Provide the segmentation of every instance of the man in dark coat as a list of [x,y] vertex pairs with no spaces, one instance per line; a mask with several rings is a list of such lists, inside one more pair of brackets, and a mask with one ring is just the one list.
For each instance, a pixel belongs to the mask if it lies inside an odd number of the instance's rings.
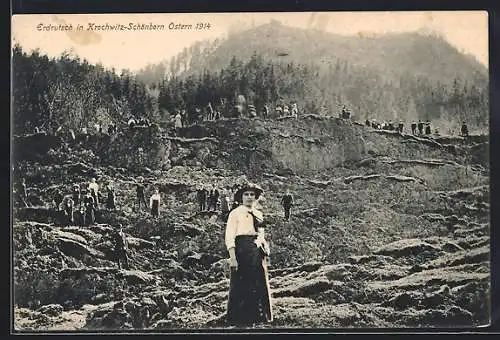
[[199,206],[200,211],[204,211],[206,208],[206,202],[207,198],[206,196],[206,192],[203,188],[199,187],[197,191],[197,199]]
[[282,196],[281,203],[284,209],[284,219],[287,221],[289,221],[290,217],[290,212],[291,208],[294,203],[293,197],[288,189],[283,197]]
[[414,135],[416,134],[417,124],[414,120],[411,125],[412,134]]
[[228,191],[223,191],[223,192],[221,196],[221,206],[220,204],[221,213],[223,221],[227,221],[227,218],[230,211],[229,198],[227,192]]
[[145,196],[145,187],[141,182],[137,182],[136,185],[136,201],[138,205],[138,210],[136,211],[140,211],[141,209],[141,203],[143,203],[145,208],[147,209],[148,205]]
[[239,185],[235,184],[232,188],[234,193],[233,195],[232,204],[230,209],[231,211],[238,207],[240,204],[239,199],[237,194],[240,187]]
[[74,204],[75,207],[79,206],[81,201],[81,194],[80,187],[78,184],[74,184],[72,190],[72,197]]
[[210,200],[209,198],[210,192],[207,188],[203,188],[203,195],[205,198],[204,206],[204,210],[208,210],[209,204],[210,204]]
[[430,135],[431,133],[431,129],[430,122],[431,121],[427,120],[425,126],[425,133],[426,135]]
[[70,225],[74,223],[74,202],[71,194],[67,194],[69,195],[65,195],[62,201],[59,206],[59,209],[62,213],[64,217],[63,225]]
[[83,198],[84,216],[84,225],[87,227],[93,225],[95,222],[95,203],[94,199],[92,195],[88,190],[86,194]]
[[215,188],[211,190],[210,190],[208,206],[208,210],[213,211],[214,211],[217,209],[217,205],[219,198],[219,191]]
[[119,228],[113,232],[114,249],[115,255],[115,259],[117,262],[119,269],[122,269],[122,263],[124,269],[129,269],[128,254],[127,255],[128,245],[126,235],[124,234],[122,225],[121,224],[117,227]]
[[86,222],[86,207],[84,203],[85,198],[87,193],[87,189],[82,189],[81,192],[81,196],[80,201],[78,205],[75,204],[75,215],[74,213],[75,224],[81,227],[85,227],[87,223]]
[[61,191],[59,190],[57,190],[54,195],[53,201],[56,208],[57,209],[61,203],[64,197]]
[[465,137],[466,136],[468,136],[469,132],[468,133],[468,128],[466,123],[465,120],[462,124],[461,129],[461,135]]
[[106,208],[110,210],[115,210],[116,208],[116,199],[114,186],[110,183],[108,183],[106,187],[107,195]]
[[423,134],[424,124],[420,119],[417,126],[418,128],[419,134],[421,135]]
[[264,105],[263,109],[262,110],[262,117],[265,119],[269,117],[269,109],[268,105]]
[[401,119],[398,125],[398,131],[401,135],[403,132],[404,125],[402,120]]

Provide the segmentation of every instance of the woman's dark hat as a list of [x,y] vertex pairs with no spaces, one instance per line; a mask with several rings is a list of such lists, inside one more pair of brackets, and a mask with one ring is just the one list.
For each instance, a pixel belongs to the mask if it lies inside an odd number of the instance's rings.
[[242,201],[242,196],[244,192],[249,191],[253,191],[255,194],[256,199],[258,199],[263,192],[264,191],[261,187],[256,184],[250,183],[245,183],[242,185],[240,185],[234,196],[235,200],[241,203]]

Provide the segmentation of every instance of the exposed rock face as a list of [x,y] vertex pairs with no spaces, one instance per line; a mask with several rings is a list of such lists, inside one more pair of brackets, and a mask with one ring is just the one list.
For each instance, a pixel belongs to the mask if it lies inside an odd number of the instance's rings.
[[[22,137],[17,145],[27,149],[33,142],[47,144],[19,154],[15,169],[26,179],[32,207],[15,208],[13,231],[16,328],[21,329],[86,329],[90,330],[200,328],[224,327],[229,280],[229,271],[224,240],[224,221],[218,212],[198,212],[196,189],[201,186],[215,185],[223,189],[248,179],[256,180],[265,189],[264,214],[268,223],[267,238],[271,247],[269,271],[276,322],[261,327],[400,327],[475,326],[485,324],[489,318],[489,186],[476,142],[449,138],[445,140],[422,140],[396,134],[381,133],[334,118],[308,116],[298,120],[267,121],[257,120],[227,120],[205,123],[186,129],[184,137],[159,136],[158,132],[145,130],[124,131],[116,136],[95,136],[85,144],[47,137]],[[108,210],[103,203],[96,214],[96,224],[87,228],[74,225],[65,226],[51,204],[56,189],[67,191],[71,184],[85,182],[94,176],[100,182],[113,181],[116,190],[117,210]],[[163,198],[159,219],[152,218],[147,208],[137,209],[135,187],[137,181],[145,182],[148,199],[154,187],[159,188]],[[128,243],[129,268],[118,268],[112,233],[118,224],[122,224]],[[291,189],[295,197],[291,220],[284,223],[280,198],[286,188]],[[49,161],[40,154],[50,149]]]

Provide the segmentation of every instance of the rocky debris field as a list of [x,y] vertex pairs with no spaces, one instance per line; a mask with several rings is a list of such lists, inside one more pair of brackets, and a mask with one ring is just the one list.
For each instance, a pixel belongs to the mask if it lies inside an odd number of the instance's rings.
[[[40,144],[35,151],[19,153],[15,174],[26,178],[31,207],[15,207],[13,213],[15,328],[19,330],[86,330],[223,328],[229,282],[224,239],[225,221],[215,212],[198,212],[194,191],[201,185],[215,185],[224,188],[247,179],[257,182],[266,190],[261,205],[269,225],[267,233],[271,248],[269,267],[275,322],[260,327],[306,328],[371,327],[446,327],[486,325],[489,321],[490,260],[489,177],[485,144],[488,138],[461,139],[448,137],[437,140],[380,132],[336,119],[312,117],[303,120],[207,122],[184,131],[184,138],[172,138],[158,135],[133,139],[133,135],[123,135],[116,145],[132,154],[141,145],[151,143],[155,146],[143,149],[145,159],[162,153],[161,161],[128,164],[121,154],[116,164],[101,143],[85,145],[51,139],[46,151]],[[116,189],[118,210],[112,211],[101,208],[96,215],[97,223],[92,227],[61,226],[50,206],[51,196],[58,188],[67,191],[71,184],[87,181],[94,176],[101,183],[112,180]],[[144,178],[149,195],[153,186],[159,187],[163,198],[159,219],[153,219],[146,210],[134,210],[135,190],[134,181]],[[119,270],[114,260],[110,232],[122,222],[129,244],[130,269]],[[284,222],[279,198],[288,187],[294,195],[296,202],[290,222]],[[22,138],[24,147],[30,146],[30,136]]]

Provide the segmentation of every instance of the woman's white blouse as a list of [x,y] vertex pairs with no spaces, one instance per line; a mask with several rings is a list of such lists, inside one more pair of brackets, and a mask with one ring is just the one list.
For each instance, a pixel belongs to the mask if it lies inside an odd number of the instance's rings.
[[150,206],[151,208],[154,200],[158,201],[158,205],[159,205],[161,200],[161,196],[158,194],[153,194],[150,198]]
[[231,211],[228,217],[226,228],[225,237],[225,243],[228,250],[231,248],[235,247],[235,240],[236,236],[241,235],[255,235],[259,234],[263,238],[264,228],[259,228],[259,232],[257,233],[254,228],[252,215],[250,213],[251,210],[258,219],[263,220],[263,215],[261,211],[254,209],[249,208],[241,204],[240,206]]

